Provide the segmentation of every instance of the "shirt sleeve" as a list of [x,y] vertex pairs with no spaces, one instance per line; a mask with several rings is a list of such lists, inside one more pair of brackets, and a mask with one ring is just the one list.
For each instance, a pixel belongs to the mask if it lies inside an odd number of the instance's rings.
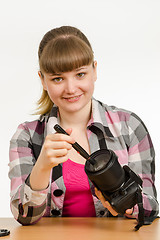
[[9,173],[9,177],[11,181],[11,191],[10,195],[11,199],[10,206],[11,206],[11,210],[15,219],[23,225],[27,225],[36,223],[43,215],[45,213],[48,188],[44,190],[40,191],[33,191],[30,186],[29,177],[36,160],[35,159],[32,149],[32,144],[29,130],[24,123],[19,126],[16,132],[13,136],[10,142],[10,152]]
[[[129,144],[128,148],[129,162],[128,164],[131,169],[140,176],[143,182],[142,189],[143,203],[144,213],[145,217],[152,219],[154,219],[158,214],[159,210],[159,206],[157,200],[157,195],[155,185],[155,153],[151,138],[146,127],[142,121],[138,116],[133,113],[132,113],[129,120],[129,127],[128,125],[129,133]],[[137,218],[138,216],[138,206],[136,205],[135,204],[133,214],[132,216]]]

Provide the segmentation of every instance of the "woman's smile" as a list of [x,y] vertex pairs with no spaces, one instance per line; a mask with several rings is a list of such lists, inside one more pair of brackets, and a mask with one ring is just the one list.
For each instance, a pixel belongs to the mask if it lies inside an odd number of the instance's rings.
[[67,101],[72,103],[76,102],[80,99],[83,94],[78,95],[69,97],[63,97],[63,99]]

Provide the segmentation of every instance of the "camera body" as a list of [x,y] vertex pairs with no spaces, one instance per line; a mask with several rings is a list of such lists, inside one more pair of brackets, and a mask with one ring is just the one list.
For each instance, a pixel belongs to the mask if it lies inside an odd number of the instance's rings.
[[[138,224],[134,227],[137,231],[144,223],[144,214],[142,194],[142,182],[141,178],[137,175],[127,166],[121,167],[121,165],[119,164],[117,155],[111,150],[107,149],[105,142],[103,144],[104,149],[99,150],[95,152],[90,155],[76,142],[71,146],[77,151],[87,160],[85,164],[85,171],[89,178],[92,182],[102,193],[105,199],[109,201],[113,208],[119,213],[124,214],[126,210],[132,208],[136,204],[138,204],[139,211],[138,218]],[[68,135],[62,127],[57,124],[53,127],[57,132],[62,133]],[[92,124],[92,131],[96,133],[94,126]],[[102,147],[102,141],[101,144]]]
[[137,193],[141,192],[142,188],[142,181],[140,177],[136,174],[127,166],[123,166],[123,167],[119,164],[117,155],[111,150],[106,149],[102,149],[97,151],[90,155],[90,159],[94,159],[95,163],[91,165],[90,161],[86,161],[85,167],[85,171],[88,177],[97,189],[101,191],[105,199],[111,204],[115,211],[120,214],[124,214],[126,210],[132,208],[137,202]]
[[[137,194],[136,196],[137,191],[141,190],[141,184],[137,184],[137,182],[138,181],[139,182],[143,181],[127,166],[124,166],[123,168],[125,173],[126,181],[118,190],[112,193],[106,192],[108,191],[103,191],[102,193],[105,199],[109,201],[112,206],[118,213],[123,214],[125,213],[127,209],[131,209],[135,205],[137,204]],[[137,180],[136,182],[135,179],[137,179]]]

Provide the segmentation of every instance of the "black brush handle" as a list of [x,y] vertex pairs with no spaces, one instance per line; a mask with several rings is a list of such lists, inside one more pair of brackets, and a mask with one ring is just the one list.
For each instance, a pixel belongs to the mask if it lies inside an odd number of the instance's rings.
[[[90,164],[94,164],[95,160],[90,158],[90,156],[76,141],[73,145],[72,143],[73,148],[83,157],[87,160],[88,160],[92,163]],[[58,133],[62,133],[68,135],[69,135],[60,125],[56,124],[54,127],[54,128]]]

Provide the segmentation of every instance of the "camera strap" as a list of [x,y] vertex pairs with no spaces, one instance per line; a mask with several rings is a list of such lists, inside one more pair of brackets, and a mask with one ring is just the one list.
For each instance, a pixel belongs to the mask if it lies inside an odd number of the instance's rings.
[[138,187],[138,189],[136,193],[137,203],[139,211],[138,218],[138,223],[135,227],[135,229],[136,231],[140,229],[139,228],[143,225],[144,225],[144,215],[143,202],[142,193],[140,187]]
[[101,129],[94,125],[91,125],[89,128],[91,131],[92,132],[97,136],[100,149],[108,149],[107,146],[103,132]]

